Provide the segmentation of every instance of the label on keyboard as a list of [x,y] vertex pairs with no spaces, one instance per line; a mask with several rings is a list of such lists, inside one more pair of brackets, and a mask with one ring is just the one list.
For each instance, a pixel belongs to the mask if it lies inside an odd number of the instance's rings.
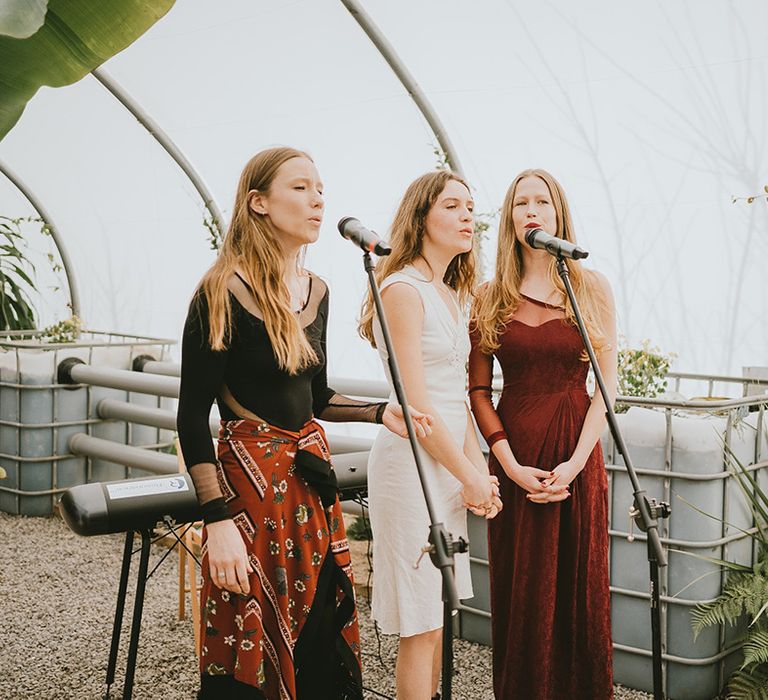
[[187,481],[181,476],[172,476],[136,481],[128,481],[121,483],[108,484],[106,487],[108,494],[111,500],[163,494],[189,491],[189,487]]

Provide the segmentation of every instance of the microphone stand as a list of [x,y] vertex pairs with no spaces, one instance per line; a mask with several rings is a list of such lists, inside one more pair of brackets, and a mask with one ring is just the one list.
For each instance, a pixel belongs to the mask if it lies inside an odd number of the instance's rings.
[[647,533],[647,556],[650,568],[650,592],[653,678],[653,690],[654,700],[664,700],[662,666],[661,632],[659,598],[659,567],[667,566],[667,559],[659,537],[657,518],[668,518],[671,512],[669,504],[646,498],[645,491],[641,489],[630,455],[619,429],[614,410],[571,284],[568,267],[562,254],[557,254],[557,271],[563,282],[575,316],[579,330],[593,370],[596,382],[604,400],[608,424],[615,443],[622,457],[633,488],[634,504],[630,514],[640,529]]
[[462,537],[455,541],[442,523],[437,521],[431,496],[417,445],[417,441],[392,344],[377,282],[374,274],[375,268],[369,252],[365,250],[363,260],[388,356],[388,363],[396,396],[402,410],[417,471],[426,504],[430,522],[428,544],[424,546],[415,566],[417,568],[423,556],[428,553],[433,564],[440,570],[442,577],[443,620],[442,673],[441,700],[451,700],[451,688],[453,665],[452,634],[452,614],[459,606],[454,573],[454,553],[466,552],[468,544]]

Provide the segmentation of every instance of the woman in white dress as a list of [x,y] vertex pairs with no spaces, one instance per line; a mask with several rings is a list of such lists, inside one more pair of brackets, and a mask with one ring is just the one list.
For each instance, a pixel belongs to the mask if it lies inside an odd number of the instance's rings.
[[[376,273],[406,396],[413,407],[433,417],[432,434],[420,440],[421,454],[438,521],[442,521],[454,538],[467,537],[466,508],[491,518],[501,509],[497,486],[482,455],[466,404],[466,365],[469,349],[467,305],[475,280],[475,264],[472,196],[466,183],[451,172],[439,171],[420,176],[406,191],[390,231],[391,256],[379,261]],[[374,566],[373,615],[383,633],[400,635],[396,674],[398,700],[423,700],[437,696],[441,658],[442,599],[440,571],[425,557],[417,570],[412,568],[428,538],[428,513],[408,439],[380,432],[371,451],[368,466],[369,501],[374,542],[373,551]],[[369,293],[360,322],[360,333],[378,349],[391,387],[386,350]],[[466,553],[455,555],[456,583],[460,600],[472,597],[469,557]]]

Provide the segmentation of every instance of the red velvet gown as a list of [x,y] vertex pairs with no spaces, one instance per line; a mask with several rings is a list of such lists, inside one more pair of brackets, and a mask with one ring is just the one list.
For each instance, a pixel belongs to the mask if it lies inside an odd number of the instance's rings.
[[[489,551],[491,594],[494,690],[497,700],[602,700],[612,697],[612,656],[608,559],[607,480],[602,452],[598,442],[583,469],[571,485],[572,496],[561,503],[535,504],[526,500],[525,491],[514,483],[491,453],[490,471],[499,478],[504,509],[489,524]],[[573,455],[591,399],[586,390],[587,363],[581,359],[583,345],[577,328],[563,319],[563,310],[525,297],[499,337],[500,347],[494,354],[501,366],[504,383],[501,399],[494,410],[490,393],[493,359],[479,350],[475,336],[469,362],[470,403],[479,427],[489,445],[506,437],[519,464],[550,470]]]

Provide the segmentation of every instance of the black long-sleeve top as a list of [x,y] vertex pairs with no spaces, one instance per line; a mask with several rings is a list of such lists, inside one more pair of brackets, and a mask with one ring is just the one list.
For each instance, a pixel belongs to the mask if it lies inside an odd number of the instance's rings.
[[216,457],[209,429],[209,415],[213,400],[217,401],[222,419],[231,420],[240,418],[221,395],[225,386],[240,407],[274,425],[289,430],[298,430],[313,416],[334,422],[349,421],[380,422],[385,404],[360,402],[338,394],[327,385],[326,337],[329,295],[327,285],[319,278],[311,274],[310,292],[305,306],[299,314],[299,320],[318,358],[318,363],[292,375],[278,366],[266,329],[249,289],[239,277],[234,277],[228,286],[232,308],[232,333],[225,350],[212,351],[209,341],[208,305],[204,294],[200,289],[191,303],[183,332],[181,383],[177,419],[177,426],[183,457],[196,488],[208,522],[227,517],[215,472]]

